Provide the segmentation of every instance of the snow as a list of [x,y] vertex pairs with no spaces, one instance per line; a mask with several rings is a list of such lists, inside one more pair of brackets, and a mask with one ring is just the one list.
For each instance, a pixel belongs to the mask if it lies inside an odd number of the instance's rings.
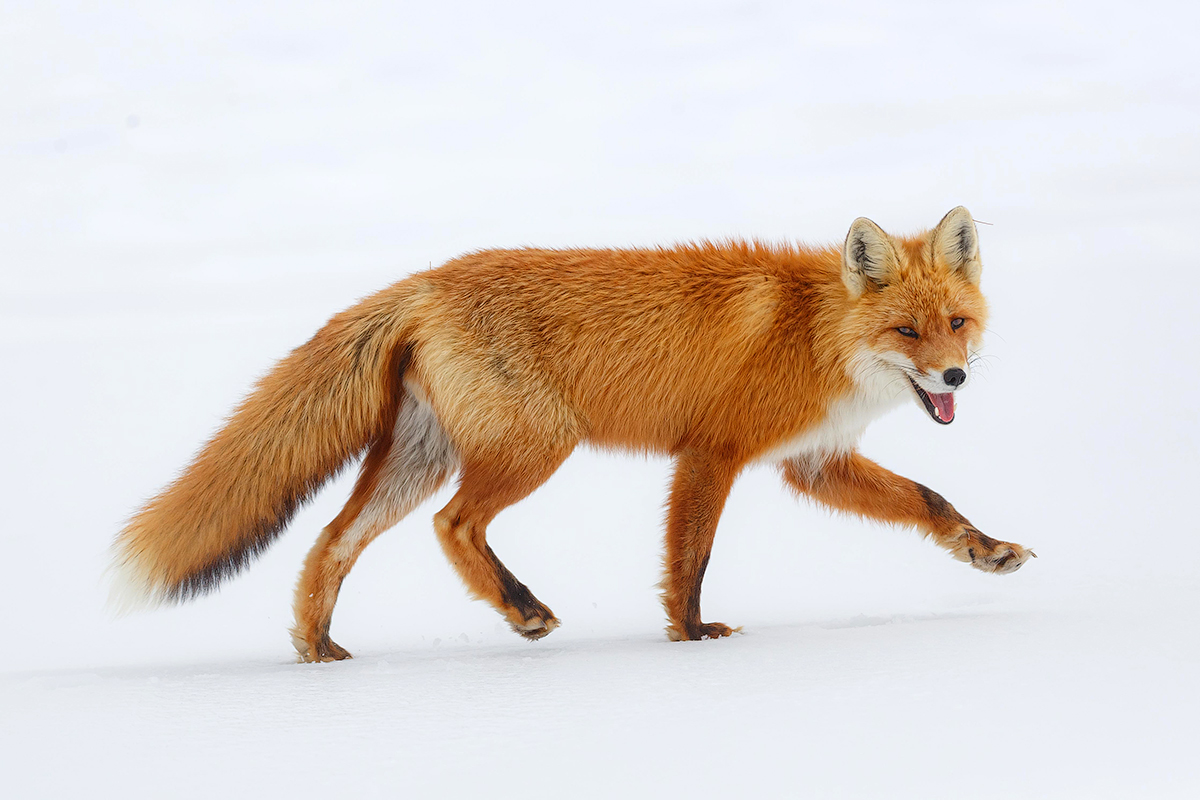
[[[194,797],[260,788],[272,795],[350,791],[359,796],[611,796],[642,795],[963,797],[1062,796],[1186,796],[1197,778],[1193,741],[1185,736],[1195,708],[1179,701],[1193,691],[1182,657],[1163,642],[1197,623],[1196,614],[1168,622],[1145,607],[1105,610],[1045,592],[1002,603],[946,603],[940,612],[835,618],[798,625],[759,626],[739,640],[666,645],[657,634],[575,637],[538,646],[452,642],[373,653],[343,664],[300,667],[261,657],[203,665],[116,668],[26,677],[18,714],[22,735],[5,748],[14,764],[36,764],[47,743],[72,756],[72,769],[38,776],[38,793],[72,793],[84,779],[109,778],[136,795]],[[1112,657],[1114,628],[1130,652]]]
[[[1187,797],[1199,794],[1200,606],[1192,499],[1200,476],[1196,313],[1200,95],[1192,36],[1200,13],[1185,3],[842,4],[604,4],[602,11],[547,4],[225,5],[186,2],[71,7],[9,2],[0,31],[0,178],[0,335],[4,578],[0,585],[11,654],[0,668],[0,772],[10,797],[278,796],[317,792],[393,796]],[[954,425],[942,428],[908,404],[869,428],[864,453],[938,490],[988,535],[1033,546],[1041,557],[1010,577],[977,574],[912,533],[831,516],[789,495],[765,466],[741,478],[724,514],[704,588],[705,619],[746,627],[727,641],[667,643],[656,595],[666,462],[580,451],[535,495],[497,518],[489,538],[501,557],[565,622],[543,642],[519,640],[488,607],[469,601],[438,549],[429,522],[444,492],[370,547],[344,586],[332,632],[357,658],[340,664],[293,665],[289,636],[291,589],[306,550],[349,493],[349,472],[316,497],[267,556],[217,594],[186,606],[115,619],[104,612],[106,549],[124,519],[182,467],[257,376],[342,306],[402,276],[478,246],[647,244],[730,236],[837,241],[860,214],[897,233],[928,226],[960,203],[982,221],[983,284],[993,308],[986,371],[963,392]]]

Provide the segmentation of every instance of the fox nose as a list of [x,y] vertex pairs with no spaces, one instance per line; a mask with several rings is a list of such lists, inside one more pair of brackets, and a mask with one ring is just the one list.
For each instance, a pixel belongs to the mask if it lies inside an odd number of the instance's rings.
[[943,375],[943,379],[946,384],[952,387],[956,388],[965,383],[967,377],[965,371],[960,368],[951,368],[944,371]]

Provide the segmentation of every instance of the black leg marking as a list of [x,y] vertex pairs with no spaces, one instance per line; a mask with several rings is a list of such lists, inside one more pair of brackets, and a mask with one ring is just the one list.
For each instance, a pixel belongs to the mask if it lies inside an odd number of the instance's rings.
[[930,514],[934,517],[969,526],[968,520],[956,511],[953,507],[943,496],[921,484],[917,483],[915,485],[922,497]]
[[486,553],[492,562],[500,583],[501,598],[504,603],[514,608],[527,620],[537,617],[547,620],[553,616],[549,611],[532,593],[526,586],[517,579],[501,562],[489,546],[486,546]]
[[699,567],[684,610],[685,618],[683,622],[690,638],[700,638],[699,628],[701,624],[700,601],[702,584],[711,554],[706,554]]

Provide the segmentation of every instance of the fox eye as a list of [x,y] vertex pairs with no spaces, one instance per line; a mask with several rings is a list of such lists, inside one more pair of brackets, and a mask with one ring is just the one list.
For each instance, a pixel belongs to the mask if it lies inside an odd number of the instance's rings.
[[951,320],[951,326],[953,330],[957,330],[962,327],[965,323],[965,319],[960,317]]
[[919,334],[914,330],[908,327],[901,326],[896,329],[899,333],[907,337],[916,339],[919,338]]

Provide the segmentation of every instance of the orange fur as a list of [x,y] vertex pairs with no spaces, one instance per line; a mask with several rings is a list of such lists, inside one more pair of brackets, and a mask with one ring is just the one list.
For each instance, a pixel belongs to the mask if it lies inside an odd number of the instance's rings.
[[[159,600],[183,599],[211,588],[270,542],[299,503],[349,460],[370,447],[351,500],[317,540],[297,587],[294,640],[303,660],[346,658],[327,633],[338,589],[363,547],[458,471],[459,490],[434,519],[440,544],[473,596],[490,602],[524,637],[541,638],[559,625],[556,616],[505,568],[485,540],[493,516],[541,486],[578,444],[669,455],[677,460],[668,516],[663,600],[674,640],[724,636],[733,629],[699,619],[700,588],[721,509],[738,473],[752,461],[779,461],[789,485],[832,507],[921,528],[980,568],[1007,572],[1023,563],[1029,551],[980,535],[938,495],[883,470],[855,453],[853,444],[870,418],[911,391],[904,382],[938,382],[941,369],[965,367],[985,324],[976,235],[966,209],[955,209],[932,231],[896,240],[866,220],[855,221],[844,247],[810,248],[741,242],[627,250],[497,250],[474,253],[395,284],[340,314],[269,373],[185,472],[132,519],[117,540],[118,562],[143,594]],[[900,326],[922,331],[918,339],[897,333]]]

